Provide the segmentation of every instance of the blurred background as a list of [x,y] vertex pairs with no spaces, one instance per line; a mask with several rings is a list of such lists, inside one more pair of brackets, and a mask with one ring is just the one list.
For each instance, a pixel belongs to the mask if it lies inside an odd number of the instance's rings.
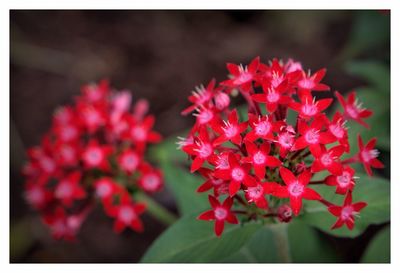
[[[166,137],[175,135],[192,125],[193,119],[180,116],[180,111],[188,105],[186,98],[196,85],[206,83],[214,76],[219,82],[227,77],[226,62],[247,63],[256,56],[260,56],[263,63],[275,57],[284,59],[291,58],[301,61],[304,68],[310,68],[313,72],[325,66],[328,70],[324,83],[342,92],[359,87],[375,88],[377,95],[371,101],[381,101],[384,107],[380,122],[381,128],[374,133],[380,137],[381,157],[387,167],[380,174],[388,178],[390,173],[390,95],[389,91],[390,39],[390,12],[384,11],[147,11],[14,11],[10,12],[10,85],[11,148],[10,237],[10,250],[11,262],[137,262],[151,243],[166,227],[154,220],[149,215],[144,217],[146,229],[142,235],[128,230],[117,236],[112,230],[112,219],[107,218],[99,207],[91,214],[83,225],[76,244],[53,241],[35,212],[26,205],[22,197],[23,181],[20,170],[25,158],[25,149],[39,143],[41,135],[50,127],[53,110],[60,104],[71,103],[83,84],[107,77],[117,89],[131,89],[134,99],[145,98],[151,102],[151,111],[157,118],[155,128]],[[323,234],[346,262],[357,262],[369,241],[383,226],[372,226],[361,236],[353,240],[335,238]],[[157,195],[156,199],[172,211],[176,211],[173,198],[167,189]]]

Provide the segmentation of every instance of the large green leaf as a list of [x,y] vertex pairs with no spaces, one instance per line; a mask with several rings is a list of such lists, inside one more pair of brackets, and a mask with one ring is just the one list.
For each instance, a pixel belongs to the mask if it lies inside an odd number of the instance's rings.
[[196,219],[197,213],[182,218],[164,232],[153,244],[144,255],[141,262],[148,263],[175,262],[175,263],[186,262],[215,262],[233,254],[240,249],[255,232],[262,227],[260,223],[251,223],[243,225],[234,225],[226,224],[225,229],[221,237],[217,237],[214,233],[213,222],[200,221]]
[[[186,154],[180,150],[177,150],[177,136],[173,136],[166,139],[160,144],[150,149],[150,155],[151,159],[158,162],[163,172],[165,180],[166,186],[172,193],[176,200],[178,209],[181,215],[185,215],[204,208],[208,206],[207,194],[197,194],[196,189],[205,181],[199,174],[191,174],[189,171],[189,167],[184,164],[190,164]],[[184,132],[182,136],[187,135]]]
[[[388,180],[378,177],[370,177],[366,175],[356,175],[360,177],[356,180],[356,185],[353,192],[353,202],[364,201],[368,203],[368,206],[361,211],[359,218],[356,218],[355,226],[353,230],[349,230],[345,227],[337,229],[331,230],[331,226],[335,223],[336,218],[328,212],[325,206],[318,202],[314,201],[304,201],[304,210],[305,212],[301,217],[305,222],[320,229],[325,232],[335,236],[346,237],[355,237],[359,235],[371,224],[379,224],[384,223],[390,220],[390,184]],[[344,196],[342,195],[335,194],[335,188],[324,185],[314,185],[313,188],[323,196],[327,200],[335,204],[340,205],[343,203]]]
[[[250,240],[238,251],[229,257],[222,260],[222,262],[241,263],[280,263],[285,261],[279,254],[282,251],[288,251],[284,257],[286,262],[309,263],[334,262],[338,261],[338,258],[335,254],[332,246],[320,236],[316,230],[298,220],[295,220],[289,224],[274,224],[269,226],[265,226],[256,232]],[[281,229],[282,235],[287,236],[287,247],[282,248],[285,244],[277,233],[278,229]]]
[[172,162],[162,162],[161,167],[164,174],[165,181],[167,186],[171,191],[177,203],[178,209],[181,215],[186,215],[207,207],[208,206],[207,195],[206,193],[201,194],[196,192],[196,189],[205,181],[202,177],[196,174],[192,174],[186,169]]
[[366,263],[390,263],[390,225],[378,232],[376,236],[372,239],[367,248],[361,259],[361,262]]

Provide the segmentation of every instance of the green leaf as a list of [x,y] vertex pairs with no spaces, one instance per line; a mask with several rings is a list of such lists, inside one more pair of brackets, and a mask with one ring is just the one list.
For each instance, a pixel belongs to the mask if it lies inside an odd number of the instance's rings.
[[353,61],[345,65],[345,69],[348,73],[352,75],[357,76],[367,81],[372,88],[375,89],[380,96],[389,98],[390,94],[390,74],[389,67],[385,64],[375,61]]
[[221,237],[217,237],[214,233],[213,222],[209,222],[197,220],[198,213],[196,213],[182,218],[164,232],[152,245],[145,254],[141,261],[144,263],[150,263],[173,262],[177,263],[192,262],[215,262],[233,254],[240,249],[255,232],[262,227],[260,223],[251,223],[243,225],[234,225],[226,224],[225,229]]
[[288,256],[291,262],[304,263],[337,262],[338,258],[335,254],[333,247],[325,240],[320,236],[316,230],[300,221],[296,219],[289,224],[274,224],[264,227],[257,231],[249,241],[238,251],[229,257],[222,260],[222,262],[241,263],[278,263],[283,262],[279,255],[279,249],[283,244],[277,237],[276,229],[282,229],[286,234],[289,246],[286,250],[289,251]]
[[200,194],[195,191],[205,180],[200,176],[195,174],[191,174],[187,168],[187,170],[180,166],[171,162],[161,162],[161,168],[164,174],[166,185],[171,191],[177,203],[178,209],[181,215],[185,215],[190,214],[194,212],[208,207],[207,194]]
[[[304,214],[300,216],[302,220],[310,225],[318,228],[325,232],[335,236],[344,237],[355,237],[361,234],[370,224],[379,224],[384,223],[390,220],[390,184],[388,180],[378,177],[370,177],[366,175],[361,175],[355,174],[360,177],[356,182],[356,185],[353,192],[353,202],[364,201],[368,203],[368,206],[363,209],[360,214],[360,218],[356,218],[355,226],[353,230],[349,230],[345,227],[332,230],[330,228],[335,222],[337,218],[328,212],[325,206],[316,201],[304,201]],[[335,194],[335,187],[328,187],[325,185],[313,185],[313,188],[323,196],[323,198],[337,205],[342,205],[343,203],[344,196],[342,195]]]
[[390,263],[390,225],[378,232],[376,236],[372,239],[367,248],[361,259],[361,262],[366,263]]

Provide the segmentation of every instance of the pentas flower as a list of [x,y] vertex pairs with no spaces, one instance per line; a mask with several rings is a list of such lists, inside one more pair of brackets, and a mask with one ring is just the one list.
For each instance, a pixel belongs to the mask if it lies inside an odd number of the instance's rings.
[[242,140],[241,133],[247,129],[247,122],[239,123],[238,119],[238,115],[236,109],[229,114],[227,121],[222,121],[212,123],[211,125],[216,132],[220,134],[218,138],[214,140],[213,145],[217,146],[229,140],[234,144],[241,145]]
[[224,229],[224,225],[225,221],[232,224],[238,224],[238,220],[233,212],[231,212],[231,208],[233,204],[233,199],[229,197],[221,204],[214,196],[209,195],[209,201],[211,205],[212,209],[201,214],[198,217],[199,220],[204,220],[208,221],[215,220],[215,225],[214,229],[217,236],[221,235]]
[[315,159],[315,160],[312,164],[311,168],[311,172],[315,173],[323,170],[327,170],[331,173],[335,175],[341,175],[343,167],[339,160],[340,156],[345,152],[343,146],[339,145],[332,148],[328,150],[323,146],[319,149],[311,149],[311,152]]
[[[349,196],[356,187],[356,172],[349,164],[363,163],[368,174],[372,174],[371,167],[380,168],[384,166],[377,158],[378,152],[374,147],[377,139],[373,139],[366,145],[359,139],[359,153],[342,160],[345,153],[351,153],[349,135],[356,133],[351,130],[351,119],[365,125],[364,119],[373,112],[362,108],[356,101],[354,92],[346,100],[336,92],[336,96],[344,109],[344,113],[336,112],[331,119],[326,111],[333,103],[334,96],[330,92],[326,92],[325,98],[318,99],[313,96],[313,91],[329,91],[330,87],[322,82],[326,72],[325,68],[318,69],[314,74],[304,71],[302,64],[291,59],[286,62],[276,59],[264,64],[257,56],[247,68],[228,63],[229,79],[218,82],[213,79],[207,88],[201,88],[189,98],[191,106],[183,111],[184,115],[195,109],[196,120],[187,137],[178,141],[179,149],[188,154],[191,161],[191,173],[198,172],[204,180],[197,188],[198,193],[208,192],[212,209],[200,215],[199,220],[216,220],[215,231],[218,237],[222,234],[224,221],[242,222],[255,221],[261,218],[269,222],[289,222],[295,217],[307,212],[302,205],[304,199],[323,204],[328,214],[333,209],[338,216],[336,207],[342,207],[332,203],[312,188],[316,183],[331,188],[336,194]],[[231,105],[237,93],[241,95],[247,104],[247,114],[238,115],[241,111]],[[358,205],[354,209],[346,208],[341,216],[344,224],[350,221],[357,211]],[[229,196],[222,205],[217,198]],[[339,223],[334,228],[344,225]],[[312,178],[318,176],[318,180]]]
[[340,227],[346,224],[346,225],[351,231],[354,227],[355,221],[354,217],[359,215],[359,213],[363,208],[367,206],[367,203],[363,202],[352,203],[352,192],[350,191],[349,190],[344,200],[344,202],[342,206],[329,206],[328,209],[329,212],[338,218],[334,225],[333,224],[332,229],[335,229]]
[[251,142],[246,142],[245,145],[248,152],[248,157],[243,158],[242,162],[250,163],[254,166],[255,174],[259,179],[263,179],[265,176],[266,167],[275,168],[281,165],[282,163],[280,160],[273,156],[269,156],[270,150],[270,144],[266,143],[262,144],[258,149],[257,145]]
[[44,223],[49,227],[54,239],[73,240],[79,231],[81,225],[96,203],[100,203],[108,215],[116,219],[115,230],[120,233],[126,226],[138,231],[144,230],[139,217],[144,212],[145,206],[135,202],[132,197],[140,191],[152,194],[163,188],[163,177],[162,172],[145,160],[147,144],[161,141],[161,135],[153,130],[155,117],[147,114],[150,104],[145,100],[139,100],[133,106],[131,92],[127,90],[120,92],[110,89],[108,81],[104,80],[97,84],[90,84],[82,87],[82,94],[76,97],[72,105],[58,107],[53,115],[52,126],[43,136],[40,145],[27,149],[28,160],[22,171],[26,179],[24,196],[28,203],[40,213]]
[[228,80],[225,81],[220,84],[231,87],[239,87],[244,90],[244,91],[249,92],[252,85],[252,81],[255,79],[256,73],[258,69],[260,61],[259,57],[255,57],[248,66],[238,65],[231,63],[227,63],[227,68],[231,75],[232,75],[232,79]]
[[372,176],[372,172],[371,167],[376,168],[384,168],[384,164],[376,158],[379,156],[379,151],[376,149],[374,149],[377,139],[375,138],[371,139],[365,146],[360,135],[358,135],[358,139],[359,151],[358,157],[361,163],[363,164],[366,171],[368,175]]
[[317,91],[326,91],[330,90],[330,87],[325,84],[320,83],[321,79],[322,80],[326,73],[326,69],[320,69],[312,75],[310,75],[310,70],[307,75],[303,70],[302,74],[302,78],[298,81],[298,86],[300,90]]
[[108,215],[115,218],[114,227],[114,231],[118,233],[122,232],[127,227],[132,229],[137,232],[144,232],[144,227],[139,217],[145,210],[147,206],[143,203],[134,203],[132,199],[126,194],[123,194],[120,202],[118,205],[114,205],[110,207],[106,210]]
[[313,200],[321,200],[322,198],[316,191],[306,186],[309,184],[312,174],[308,171],[301,173],[297,178],[289,169],[282,167],[279,170],[280,175],[285,185],[286,186],[282,186],[276,183],[274,190],[272,191],[272,195],[282,198],[289,198],[291,208],[295,216],[299,215],[302,205],[302,199]]
[[373,113],[371,110],[366,109],[362,107],[362,103],[361,102],[360,104],[356,98],[356,92],[354,91],[350,92],[349,96],[348,97],[346,102],[346,99],[337,91],[335,91],[335,94],[344,110],[344,113],[345,117],[354,120],[360,124],[367,128],[369,128],[369,126],[363,119],[370,117]]
[[355,180],[354,173],[355,175],[355,170],[348,166],[346,166],[342,168],[340,173],[336,175],[331,175],[326,177],[325,180],[326,185],[332,186],[336,186],[336,193],[339,194],[345,194],[349,191],[352,191],[355,185]]
[[329,133],[321,131],[323,124],[321,119],[314,119],[312,123],[309,125],[305,122],[301,120],[298,123],[298,130],[301,136],[296,140],[291,150],[294,151],[301,150],[309,146],[310,150],[319,151],[321,147],[321,144],[326,144],[333,143],[336,139]]
[[255,178],[249,174],[249,169],[250,165],[246,164],[240,164],[236,157],[232,154],[229,154],[228,161],[229,159],[229,168],[224,170],[220,169],[214,172],[215,177],[230,181],[229,188],[229,192],[230,196],[234,196],[239,190],[242,184],[242,183],[247,186],[255,186],[256,182]]
[[263,87],[264,94],[256,94],[252,95],[252,99],[257,102],[264,103],[266,106],[267,110],[271,113],[275,112],[279,104],[283,105],[287,104],[291,102],[291,98],[283,94],[284,89],[282,88],[282,84],[275,88],[273,87],[266,87],[264,84]]
[[294,102],[290,103],[289,107],[298,112],[300,117],[306,119],[314,118],[327,108],[329,107],[333,100],[331,99],[323,99],[316,101],[311,95],[307,94],[300,96],[301,102],[302,103]]
[[192,112],[198,107],[204,104],[205,105],[209,103],[212,99],[214,96],[214,88],[216,83],[216,79],[212,79],[209,83],[206,88],[202,85],[198,87],[195,87],[195,90],[193,91],[191,96],[189,96],[188,100],[193,104],[181,112],[184,116]]

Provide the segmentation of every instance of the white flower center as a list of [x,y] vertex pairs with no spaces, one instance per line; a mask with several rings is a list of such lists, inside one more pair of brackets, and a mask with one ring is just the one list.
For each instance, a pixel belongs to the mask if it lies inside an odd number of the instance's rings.
[[335,136],[340,139],[343,138],[344,134],[345,133],[343,128],[338,124],[331,124],[329,127],[330,132]]
[[341,212],[341,217],[343,220],[347,220],[348,219],[354,214],[354,210],[352,206],[347,206],[343,208]]
[[151,191],[152,190],[156,190],[160,183],[160,180],[158,176],[154,174],[147,174],[149,175],[145,175],[143,179],[143,185],[146,189]]
[[243,71],[245,72],[242,72],[236,79],[235,77],[234,84],[239,85],[247,82],[251,80],[252,80],[253,77],[251,73],[247,72]]
[[253,156],[253,159],[254,163],[260,165],[265,163],[266,157],[261,151],[256,152]]
[[43,189],[42,191],[39,187],[35,187],[26,192],[26,199],[27,199],[29,203],[36,204],[40,204],[44,199],[44,194]]
[[64,198],[69,197],[73,194],[73,190],[71,184],[67,182],[63,182],[65,183],[60,183],[57,187],[55,191],[55,196],[58,198]]
[[210,144],[206,143],[202,143],[199,148],[198,150],[198,154],[202,159],[207,158],[212,154],[213,150],[212,146]]
[[255,129],[256,134],[261,136],[265,136],[266,135],[270,132],[271,128],[271,123],[266,121],[263,121],[256,124]]
[[365,162],[368,162],[377,157],[378,157],[379,153],[379,151],[375,149],[370,150],[364,149],[361,153],[362,160]]
[[349,116],[354,119],[357,119],[359,114],[358,108],[352,105],[347,105],[346,107],[346,111]]
[[228,122],[226,127],[223,127],[224,132],[226,136],[226,137],[231,138],[237,135],[238,134],[238,130],[237,126],[229,124]]
[[85,155],[85,158],[88,163],[92,165],[99,165],[103,158],[102,151],[99,149],[101,148],[94,147],[92,148],[90,148]]
[[225,208],[221,207],[219,207],[214,210],[215,219],[216,218],[218,220],[223,220],[227,217],[228,213],[228,212]]
[[128,154],[124,156],[122,162],[125,169],[132,171],[136,169],[139,163],[139,159],[137,155],[135,154]]
[[132,221],[133,220],[137,217],[136,214],[132,208],[128,206],[122,206],[119,211],[118,218],[118,219],[126,224],[130,224]]
[[332,164],[333,160],[330,153],[326,153],[321,156],[321,161],[324,166],[330,166],[328,165]]
[[262,197],[263,193],[263,189],[261,185],[259,185],[255,187],[249,187],[247,191],[248,195],[249,196],[251,200],[255,200],[261,197]]
[[231,173],[232,178],[237,181],[241,181],[243,180],[245,176],[245,172],[241,168],[237,167],[233,169]]
[[298,83],[301,88],[306,89],[312,89],[316,86],[315,85],[314,81],[308,78],[307,78],[300,80]]
[[134,139],[138,141],[142,141],[146,140],[147,134],[147,132],[143,127],[139,126],[135,126],[137,127],[133,127],[131,131],[131,135],[133,138]]
[[339,183],[339,186],[343,188],[348,186],[351,181],[351,176],[349,172],[343,172],[344,173],[340,176],[337,176],[337,180],[336,178],[338,185]]
[[282,147],[287,148],[291,148],[293,144],[294,140],[292,135],[288,133],[283,133],[279,135],[278,140],[278,141]]
[[301,195],[304,191],[304,186],[300,183],[297,181],[289,185],[288,190],[291,195],[296,197]]
[[52,159],[48,157],[44,157],[40,159],[40,165],[44,171],[48,173],[52,173],[55,170],[56,166],[55,162]]
[[96,188],[96,195],[101,198],[108,196],[112,193],[112,188],[110,184],[106,183],[100,183]]
[[201,111],[197,116],[200,124],[205,124],[211,121],[214,116],[213,112],[210,110],[206,109],[206,110]]
[[225,155],[221,155],[218,157],[216,169],[219,169],[224,170],[229,169],[230,165],[229,166],[228,155],[224,154]]
[[306,142],[308,142],[310,144],[314,144],[318,143],[319,139],[319,133],[318,131],[314,129],[311,129],[306,132],[305,137]]
[[275,103],[275,102],[279,101],[280,97],[280,94],[278,92],[272,91],[273,92],[269,92],[267,95],[267,101],[271,103]]
[[306,104],[302,106],[302,110],[303,114],[308,115],[306,116],[311,116],[315,115],[318,111],[317,107],[315,106],[317,105],[311,104]]

